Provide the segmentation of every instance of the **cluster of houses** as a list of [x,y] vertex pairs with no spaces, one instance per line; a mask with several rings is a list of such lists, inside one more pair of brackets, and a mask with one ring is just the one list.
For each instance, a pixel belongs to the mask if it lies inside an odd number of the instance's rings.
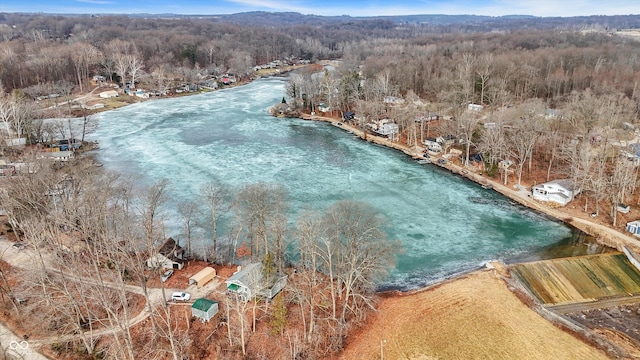
[[[247,302],[257,297],[271,299],[281,291],[287,285],[287,276],[282,274],[276,274],[265,280],[262,263],[257,262],[238,267],[237,271],[225,281],[227,294],[232,299],[236,297],[240,300]],[[158,249],[155,254],[147,259],[146,264],[149,268],[172,269],[183,269],[186,259],[184,250],[173,238],[168,238]],[[218,302],[204,297],[195,300],[191,307],[193,316],[205,322],[210,320],[218,311]],[[199,289],[217,277],[216,270],[211,267],[206,267],[189,277],[189,286],[195,286]]]
[[305,64],[310,64],[310,60],[306,60],[300,59],[294,57],[290,57],[283,60],[277,59],[265,64],[257,65],[254,67],[254,71],[258,71],[264,69],[274,69],[279,67],[288,65]]

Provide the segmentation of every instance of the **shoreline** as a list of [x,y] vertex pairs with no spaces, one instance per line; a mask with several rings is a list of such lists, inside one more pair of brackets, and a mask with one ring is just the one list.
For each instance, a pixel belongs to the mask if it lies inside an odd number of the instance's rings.
[[[625,246],[640,254],[640,239],[636,239],[610,227],[568,214],[558,209],[547,206],[530,198],[528,190],[515,190],[491,178],[485,177],[477,173],[475,168],[466,168],[447,160],[445,164],[440,164],[436,161],[432,161],[431,164],[450,171],[452,173],[465,178],[480,185],[491,185],[493,190],[510,199],[532,210],[542,213],[566,224],[574,227],[595,238],[598,244],[621,251]],[[414,159],[423,159],[424,147],[418,146],[414,148],[374,135],[366,134],[361,130],[345,123],[341,120],[324,116],[313,115],[302,113],[299,118],[305,120],[328,122],[335,126],[352,133],[366,141],[385,146],[401,151]],[[443,157],[431,155],[432,159],[444,159]]]

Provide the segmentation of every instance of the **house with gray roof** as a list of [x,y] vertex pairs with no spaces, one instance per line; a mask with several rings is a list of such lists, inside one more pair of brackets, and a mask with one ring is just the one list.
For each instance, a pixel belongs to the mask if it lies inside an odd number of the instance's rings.
[[573,200],[576,195],[580,193],[581,190],[575,186],[574,182],[570,179],[558,179],[560,180],[555,180],[545,183],[536,185],[532,187],[532,197],[536,200],[555,203],[559,204],[560,206],[564,206],[568,203]]

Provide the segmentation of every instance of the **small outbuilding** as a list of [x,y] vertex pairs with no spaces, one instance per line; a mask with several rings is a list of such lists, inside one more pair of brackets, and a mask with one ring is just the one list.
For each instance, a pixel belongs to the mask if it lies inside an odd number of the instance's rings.
[[199,298],[192,304],[191,308],[192,312],[192,316],[197,318],[204,322],[207,322],[216,315],[219,309],[217,302],[209,299],[203,298]]
[[626,230],[631,233],[635,236],[639,236],[640,238],[640,220],[635,220],[637,221],[628,222],[626,225]]
[[216,270],[210,267],[206,267],[191,277],[189,279],[189,285],[197,285],[198,288],[200,288],[210,281],[216,277]]

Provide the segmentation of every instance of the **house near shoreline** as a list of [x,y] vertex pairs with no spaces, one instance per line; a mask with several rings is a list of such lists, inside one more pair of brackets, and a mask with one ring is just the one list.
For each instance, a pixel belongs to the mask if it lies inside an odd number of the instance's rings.
[[573,200],[575,196],[581,192],[581,189],[577,188],[571,179],[558,179],[545,183],[536,185],[532,187],[532,197],[536,200],[556,203],[563,207],[568,203]]
[[74,154],[73,151],[53,151],[49,152],[43,152],[38,154],[37,158],[54,160],[55,161],[66,162],[74,158]]
[[429,151],[433,153],[439,153],[443,151],[443,148],[441,143],[435,138],[427,138],[423,143],[427,149]]
[[287,275],[275,274],[266,280],[263,271],[263,267],[262,263],[252,263],[242,267],[238,266],[238,271],[226,280],[228,294],[236,294],[245,302],[259,296],[264,298],[271,299],[281,291],[285,286],[287,282]]
[[184,265],[184,249],[176,243],[176,241],[170,237],[161,246],[156,254],[148,258],[146,262],[148,268],[175,269],[182,269]]
[[117,91],[115,90],[107,90],[109,91],[104,91],[98,94],[102,98],[109,98],[118,97],[119,95]]

